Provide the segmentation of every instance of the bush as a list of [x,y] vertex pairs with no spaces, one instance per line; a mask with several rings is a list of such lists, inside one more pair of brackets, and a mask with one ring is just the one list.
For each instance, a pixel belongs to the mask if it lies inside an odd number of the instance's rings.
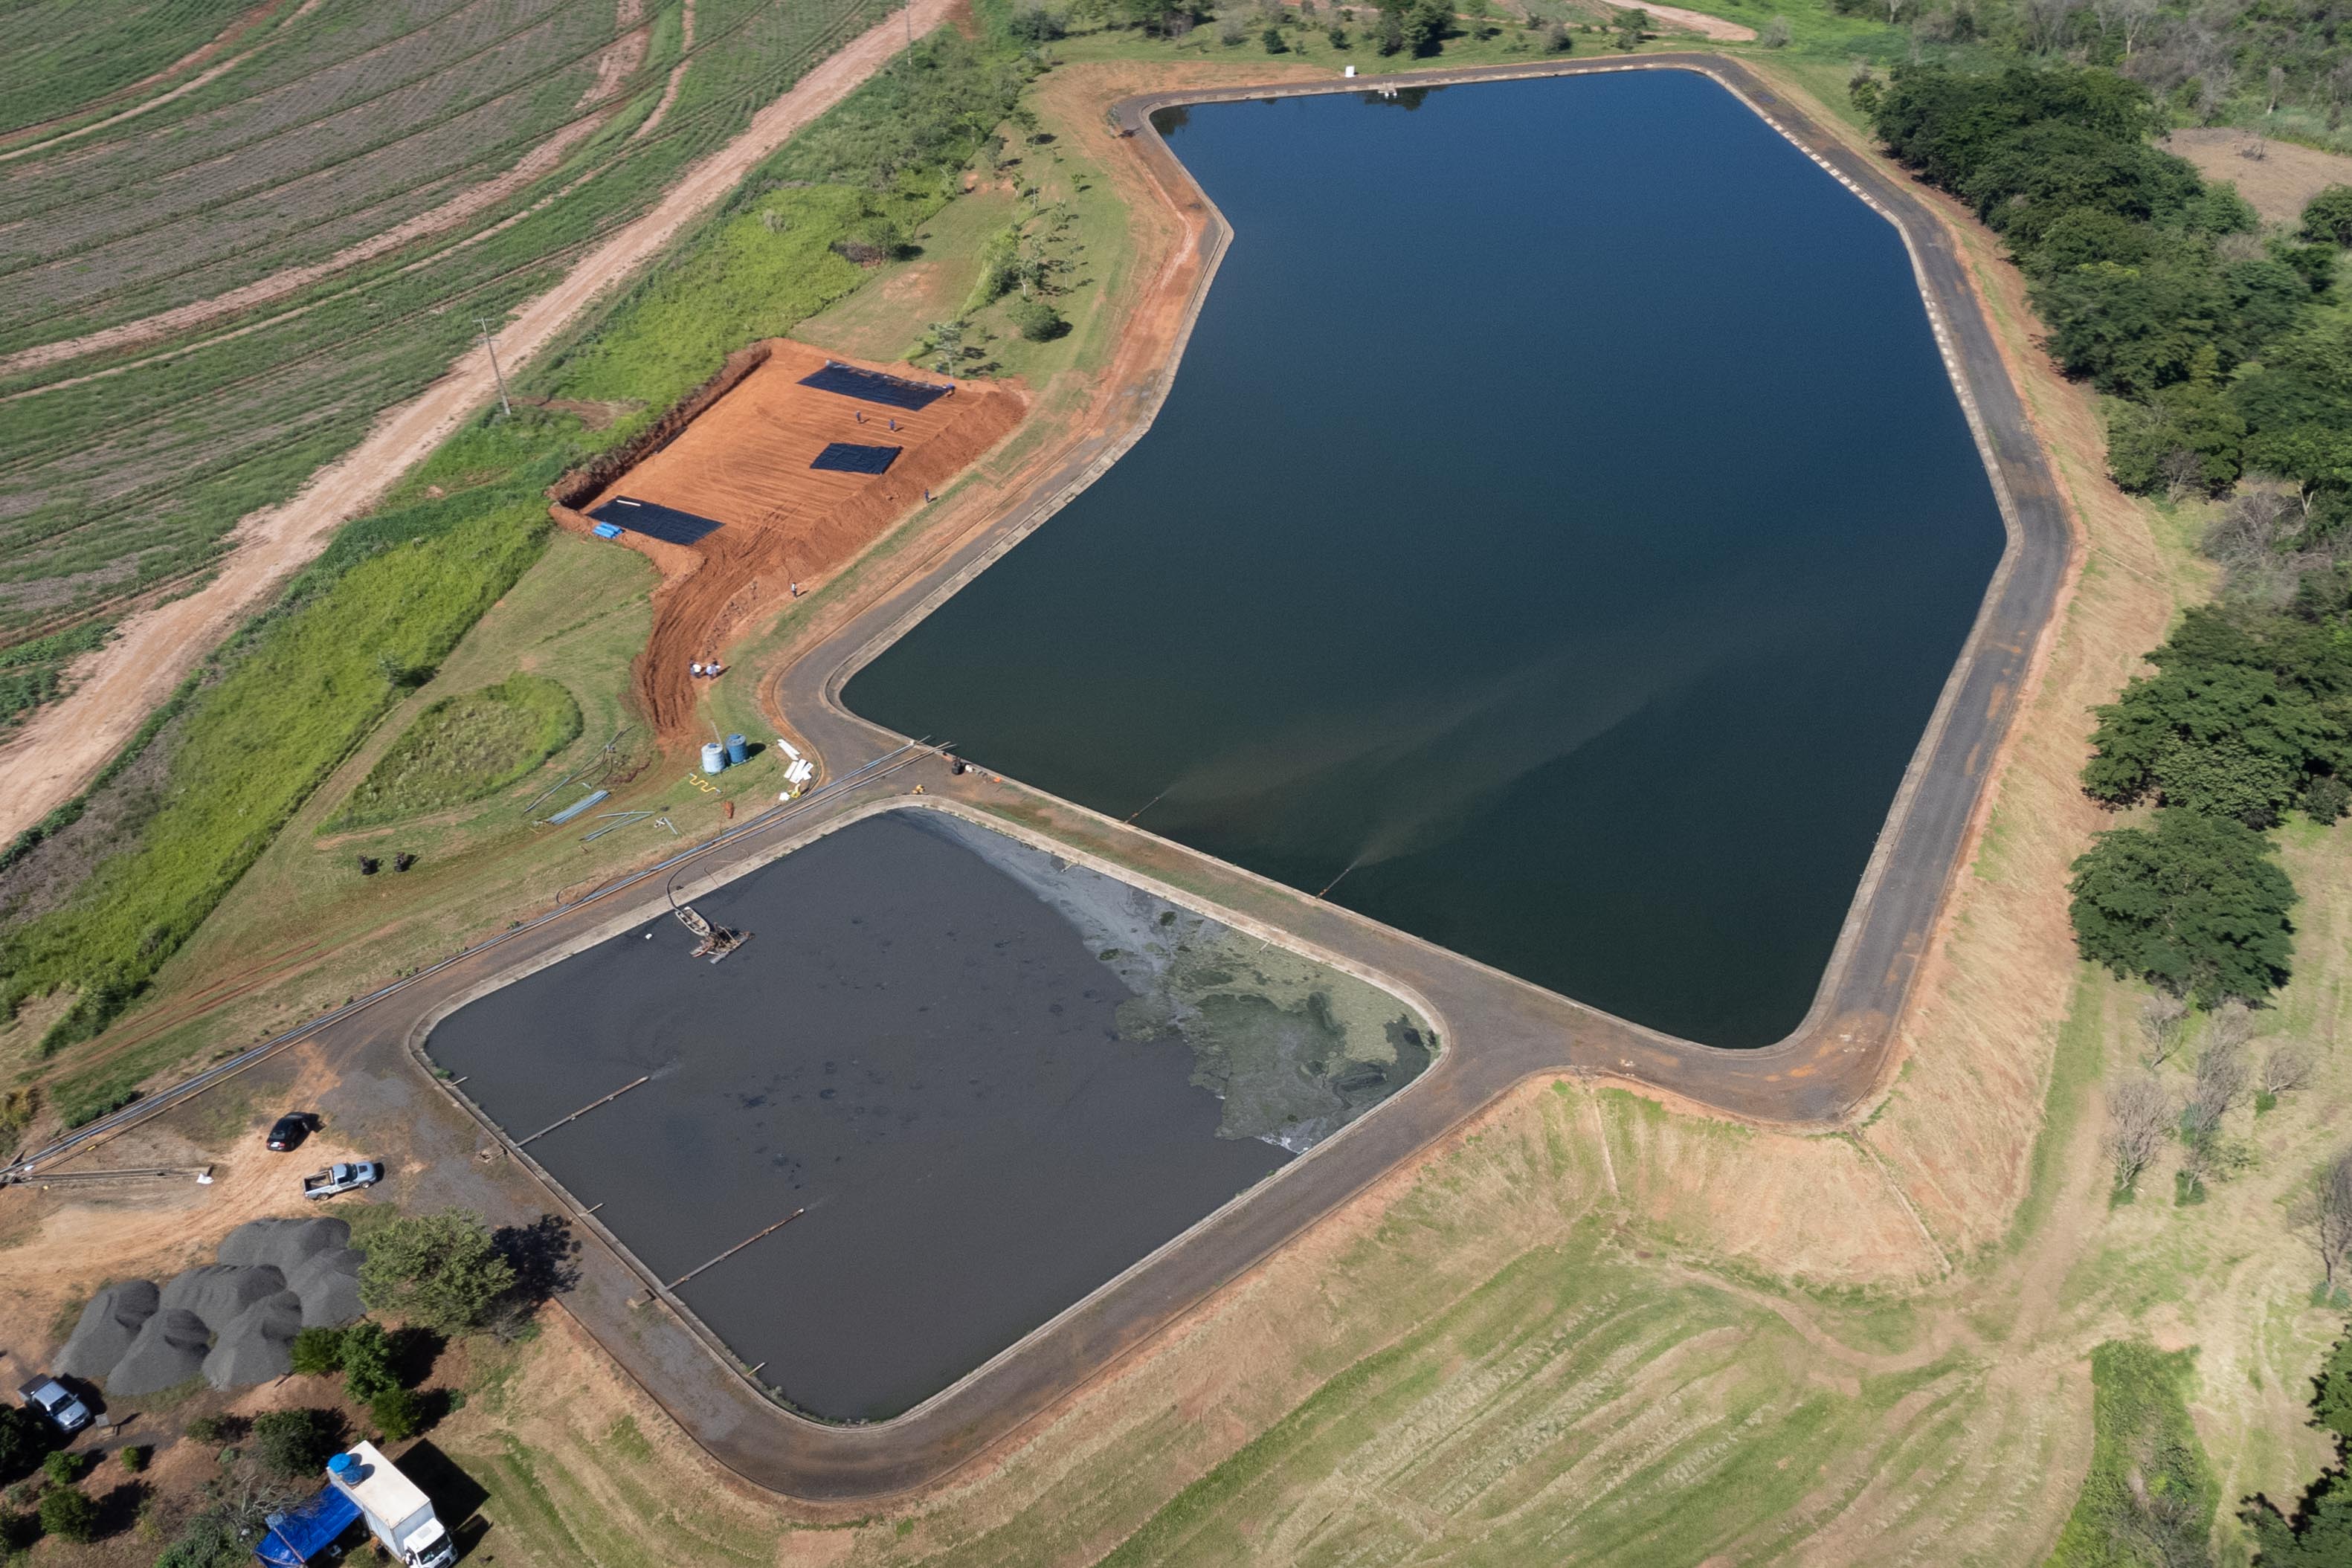
[[40,1531],[37,1517],[31,1512],[0,1508],[0,1560],[11,1557],[16,1553],[28,1551],[38,1538]]
[[2212,1008],[2230,996],[2258,1002],[2287,978],[2294,941],[2287,913],[2296,898],[2285,873],[2271,859],[2272,846],[2263,836],[2235,821],[2168,807],[2156,811],[2152,829],[2123,828],[2100,834],[2093,849],[2074,863],[2072,920],[2081,955],[2122,977],[2142,977]]
[[480,1216],[458,1209],[395,1218],[370,1240],[359,1277],[362,1300],[371,1310],[395,1312],[417,1323],[449,1334],[480,1328],[516,1281],[512,1267],[497,1253]]
[[354,1404],[367,1405],[385,1391],[399,1387],[400,1380],[394,1369],[390,1338],[381,1326],[373,1322],[363,1321],[346,1330],[341,1342],[340,1365],[346,1376],[346,1393]]
[[69,1488],[79,1479],[84,1469],[83,1456],[59,1449],[52,1451],[46,1456],[41,1468],[44,1475],[54,1486]]
[[206,1415],[193,1418],[184,1425],[184,1434],[191,1441],[217,1446],[233,1441],[243,1431],[244,1424],[239,1418],[224,1415]]
[[1068,332],[1068,323],[1052,306],[1040,298],[1029,297],[1015,302],[1009,309],[1009,317],[1024,340],[1036,342],[1049,341]]
[[256,1418],[253,1425],[253,1448],[257,1460],[268,1473],[285,1479],[308,1478],[319,1472],[341,1445],[342,1421],[331,1412],[315,1407],[270,1412]]
[[2305,208],[2302,216],[2304,233],[2311,239],[2341,246],[2352,246],[2352,185],[2336,183],[2328,186],[2313,197]]
[[117,1451],[118,1461],[123,1469],[134,1475],[146,1469],[150,1451],[143,1446],[129,1445]]
[[342,1370],[344,1363],[345,1331],[329,1327],[312,1327],[300,1330],[290,1350],[291,1369],[295,1374],[306,1375],[328,1375]]
[[97,1539],[98,1508],[86,1494],[70,1488],[58,1488],[44,1493],[38,1508],[38,1517],[44,1533],[68,1542],[86,1543]]
[[34,1411],[18,1406],[0,1406],[0,1484],[5,1484],[33,1470],[57,1444],[54,1427]]
[[395,1385],[380,1390],[368,1403],[371,1416],[384,1439],[394,1442],[403,1441],[418,1434],[426,1425],[425,1403],[415,1391]]
[[2352,810],[2352,787],[2332,775],[2313,778],[2304,788],[2301,801],[2302,808],[2312,820],[2324,825],[2332,825]]

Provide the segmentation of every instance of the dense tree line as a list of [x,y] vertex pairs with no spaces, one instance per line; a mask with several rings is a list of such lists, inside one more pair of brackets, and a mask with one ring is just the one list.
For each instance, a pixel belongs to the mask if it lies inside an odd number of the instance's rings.
[[2109,464],[2117,481],[2131,491],[2224,492],[2249,468],[2295,482],[2323,528],[2339,522],[2352,483],[2352,345],[2342,324],[2322,311],[2337,269],[2337,234],[2258,236],[2255,214],[2229,185],[2206,185],[2190,164],[2151,145],[2169,117],[2145,86],[2101,68],[2020,64],[1974,76],[1933,64],[1897,66],[1891,82],[1859,81],[1854,91],[1892,152],[1923,177],[1960,198],[2005,241],[2026,277],[2053,357],[2065,371],[2111,395]]
[[2147,85],[2102,68],[2018,63],[1972,75],[1933,63],[1898,66],[1888,82],[1859,78],[1853,92],[1892,154],[1925,179],[1958,197],[2002,238],[2023,273],[2058,367],[2107,394],[2110,470],[2126,489],[2221,497],[2250,474],[2262,481],[2225,514],[2207,546],[2231,570],[2223,602],[2192,611],[2116,703],[2102,708],[2084,787],[2108,807],[2158,806],[2149,824],[2108,831],[2075,866],[2072,918],[2084,956],[2213,1008],[2231,997],[2257,1002],[2288,977],[2294,892],[2263,833],[2295,810],[2333,824],[2352,796],[2352,572],[2335,560],[2352,510],[2352,329],[2332,299],[2342,237],[2352,233],[2352,191],[2315,200],[2300,234],[2263,236],[2246,203],[2151,143],[2171,117]]

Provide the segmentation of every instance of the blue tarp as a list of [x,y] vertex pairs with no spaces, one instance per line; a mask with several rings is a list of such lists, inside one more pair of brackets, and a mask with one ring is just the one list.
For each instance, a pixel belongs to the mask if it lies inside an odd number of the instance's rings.
[[330,1486],[299,1507],[283,1515],[272,1515],[261,1542],[256,1546],[256,1557],[270,1568],[302,1568],[340,1539],[360,1517],[360,1510],[348,1496]]

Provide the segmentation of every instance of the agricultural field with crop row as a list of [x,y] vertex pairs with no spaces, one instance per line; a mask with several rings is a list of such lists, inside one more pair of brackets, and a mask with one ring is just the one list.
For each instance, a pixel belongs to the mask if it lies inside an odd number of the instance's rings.
[[692,161],[722,142],[820,58],[889,11],[883,0],[405,0],[394,5],[325,0],[265,36],[232,70],[148,112],[0,149],[0,188],[23,221],[0,231],[0,644],[110,621],[205,571],[238,518],[286,499],[315,470],[353,444],[376,415],[436,379],[480,330],[552,282],[559,268],[649,206]]

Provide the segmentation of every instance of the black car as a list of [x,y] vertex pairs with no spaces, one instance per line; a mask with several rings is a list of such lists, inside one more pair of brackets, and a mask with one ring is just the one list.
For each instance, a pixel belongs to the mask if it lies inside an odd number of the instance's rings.
[[311,1130],[310,1119],[306,1113],[289,1113],[278,1119],[270,1128],[267,1140],[268,1149],[277,1152],[285,1152],[296,1148]]

